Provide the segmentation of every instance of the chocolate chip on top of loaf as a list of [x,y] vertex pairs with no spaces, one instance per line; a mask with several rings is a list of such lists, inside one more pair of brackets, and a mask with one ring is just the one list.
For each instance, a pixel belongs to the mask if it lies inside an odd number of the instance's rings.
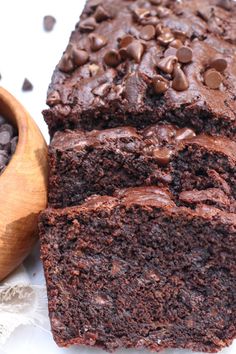
[[236,40],[236,5],[234,1],[199,0],[195,1],[184,0],[178,1],[120,1],[106,0],[93,2],[89,0],[80,21],[72,35],[68,46],[54,73],[47,100],[50,109],[43,112],[52,136],[59,129],[72,128],[97,129],[128,125],[141,127],[164,120],[178,125],[192,127],[197,132],[205,132],[232,137],[236,136],[236,103],[235,98],[236,64],[235,46]]

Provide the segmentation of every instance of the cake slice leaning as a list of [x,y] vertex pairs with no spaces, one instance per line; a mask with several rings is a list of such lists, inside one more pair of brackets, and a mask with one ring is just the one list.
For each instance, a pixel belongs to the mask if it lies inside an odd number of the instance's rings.
[[99,347],[111,351],[120,348],[144,348],[158,351],[167,348],[186,348],[197,351],[215,352],[231,344],[236,332],[236,215],[222,211],[211,206],[200,205],[194,210],[184,207],[179,207],[173,202],[171,194],[166,190],[153,187],[120,190],[114,197],[103,196],[93,197],[81,206],[63,209],[48,209],[41,214],[39,227],[40,231],[41,252],[47,284],[51,325],[55,341],[61,346],[80,344]]

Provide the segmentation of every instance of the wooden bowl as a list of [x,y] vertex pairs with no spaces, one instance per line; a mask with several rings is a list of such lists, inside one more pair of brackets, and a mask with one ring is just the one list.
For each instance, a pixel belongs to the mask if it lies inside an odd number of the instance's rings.
[[0,277],[0,281],[3,279],[21,263],[31,250],[37,238],[37,221],[39,212],[45,208],[47,203],[47,145],[39,129],[27,112],[17,100],[9,93],[4,89],[0,87],[0,115],[7,118],[17,128],[19,139],[15,153],[5,170],[0,176]]

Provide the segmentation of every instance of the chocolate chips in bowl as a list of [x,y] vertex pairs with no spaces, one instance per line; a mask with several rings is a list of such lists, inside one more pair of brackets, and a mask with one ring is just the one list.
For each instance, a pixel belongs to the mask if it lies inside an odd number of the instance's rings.
[[12,155],[15,153],[18,141],[18,133],[15,127],[6,119],[2,116],[0,116],[0,174],[2,174],[11,159]]

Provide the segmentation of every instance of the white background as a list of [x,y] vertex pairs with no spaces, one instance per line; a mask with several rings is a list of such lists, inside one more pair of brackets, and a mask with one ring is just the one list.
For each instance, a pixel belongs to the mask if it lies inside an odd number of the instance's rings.
[[[1,0],[0,19],[0,71],[2,78],[0,85],[7,89],[16,96],[30,113],[37,123],[48,141],[47,128],[40,113],[45,106],[47,88],[54,68],[67,44],[70,33],[78,19],[84,5],[85,0],[7,0],[5,1]],[[0,354],[57,354],[61,353],[68,354],[74,354],[105,353],[102,351],[84,348],[59,349],[53,341],[49,330],[29,326],[17,329],[14,334],[4,347],[0,349]],[[44,280],[42,271],[38,256],[38,249],[31,255],[26,264],[32,278],[32,282],[36,284],[43,284]],[[56,26],[53,31],[48,33],[43,31],[42,22],[43,16],[49,14],[55,16],[57,20]],[[32,82],[35,89],[31,92],[22,93],[21,88],[25,76]],[[230,348],[222,351],[222,354],[236,354],[236,343]],[[188,354],[188,351],[179,351],[168,351],[165,353],[178,354],[183,353]],[[137,353],[137,351],[121,351],[120,353]]]

